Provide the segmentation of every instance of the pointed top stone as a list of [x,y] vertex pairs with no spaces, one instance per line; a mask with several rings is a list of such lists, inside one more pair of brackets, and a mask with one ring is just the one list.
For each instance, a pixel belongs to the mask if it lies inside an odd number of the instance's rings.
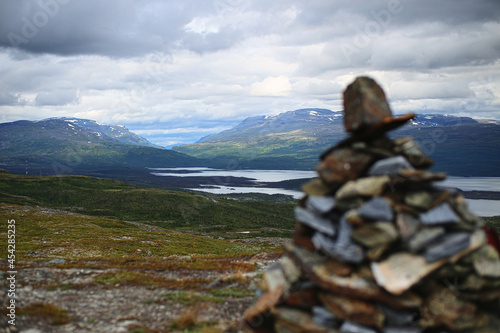
[[372,79],[368,77],[357,77],[354,82],[349,85],[343,94],[344,104],[344,125],[347,132],[357,133],[371,131],[375,129],[381,130],[382,133],[399,126],[403,124],[410,119],[414,117],[414,113],[398,117],[394,117],[388,103],[383,89]]

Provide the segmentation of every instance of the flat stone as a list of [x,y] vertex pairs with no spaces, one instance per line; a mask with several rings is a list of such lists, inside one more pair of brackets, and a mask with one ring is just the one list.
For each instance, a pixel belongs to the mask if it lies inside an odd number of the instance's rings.
[[364,326],[348,321],[346,321],[341,325],[340,330],[343,333],[377,333],[377,331],[369,327]]
[[293,237],[292,241],[295,245],[303,247],[307,249],[313,250],[314,249],[314,245],[312,242],[312,237],[313,235],[316,231],[310,227],[300,222],[296,222],[294,228],[292,237]]
[[388,222],[377,222],[362,226],[354,230],[351,234],[351,238],[357,242],[365,246],[370,248],[390,243],[398,239],[399,235],[396,228],[392,223]]
[[378,301],[389,306],[399,308],[416,308],[422,304],[421,298],[410,292],[400,296],[391,295],[377,286],[373,280],[353,273],[348,276],[337,276],[324,258],[318,256],[316,252],[286,244],[284,246],[288,254],[297,264],[301,266],[302,270],[312,282],[320,287],[333,293],[363,300],[371,300]]
[[281,268],[281,263],[277,262],[270,266],[264,274],[263,277],[263,281],[265,284],[265,291],[272,291],[280,287],[286,290],[290,285],[288,281],[287,281]]
[[321,196],[330,194],[333,190],[332,188],[328,186],[319,178],[315,178],[310,181],[304,184],[301,188],[304,193],[308,195]]
[[301,273],[300,269],[295,263],[292,259],[285,255],[280,259],[281,268],[287,281],[291,283],[291,284],[299,280]]
[[426,225],[453,224],[459,224],[460,220],[456,213],[453,210],[448,203],[444,203],[424,213],[420,214],[419,218],[422,223]]
[[396,223],[400,235],[403,240],[406,240],[412,237],[417,233],[420,223],[417,219],[410,214],[404,213],[398,213],[396,219]]
[[316,249],[320,249],[334,258],[344,262],[354,263],[358,263],[362,261],[364,257],[363,249],[359,246],[353,243],[351,239],[352,226],[343,216],[340,222],[337,239],[335,240],[320,233],[314,234],[312,241]]
[[306,333],[310,332],[321,333],[327,333],[328,331],[326,328],[318,326],[313,320],[312,315],[308,312],[297,309],[295,309],[284,307],[280,307],[273,310],[276,320],[275,331],[281,333],[289,332]]
[[325,214],[329,212],[334,208],[335,204],[335,199],[331,196],[319,196],[311,195],[307,198],[306,205],[307,210],[309,210],[319,214]]
[[319,305],[319,300],[317,296],[317,288],[309,281],[295,284],[285,293],[284,298],[284,303],[289,306],[293,307],[306,308],[310,308]]
[[313,321],[318,325],[328,327],[334,327],[338,325],[338,320],[333,313],[323,306],[313,306],[312,309]]
[[372,176],[386,175],[393,176],[399,175],[402,170],[414,170],[413,166],[402,156],[396,156],[384,159],[383,159],[376,162],[372,165],[368,171],[368,174]]
[[394,213],[389,201],[381,197],[374,197],[363,204],[358,210],[358,214],[362,217],[370,220],[381,221],[392,221],[394,217]]
[[311,212],[297,205],[294,209],[296,219],[302,223],[307,225],[314,229],[330,236],[334,235],[336,230],[335,227],[331,221],[318,215]]
[[413,166],[419,169],[424,169],[429,167],[433,165],[433,160],[426,155],[422,150],[419,144],[411,137],[405,137],[401,138],[394,139],[395,149],[395,153],[402,153]]
[[328,183],[343,182],[356,179],[364,173],[373,159],[372,155],[348,148],[339,148],[333,150],[324,156],[320,164],[315,169],[322,180]]
[[445,326],[452,330],[456,330],[471,329],[486,326],[488,322],[488,317],[479,312],[475,304],[462,300],[453,292],[447,289],[438,289],[426,298],[426,302],[423,308],[428,310],[422,312],[422,317],[419,323],[421,327],[426,327]]
[[428,246],[424,253],[425,258],[427,262],[431,263],[441,259],[449,257],[464,250],[468,248],[470,244],[470,234],[467,232],[457,232],[444,235],[437,240],[432,244]]
[[468,207],[467,202],[464,196],[459,193],[450,200],[450,204],[454,210],[461,218],[465,222],[475,227],[481,227],[483,224],[480,218],[471,212]]
[[66,260],[61,258],[54,258],[50,260],[45,263],[46,265],[57,264],[65,264],[66,262]]
[[372,261],[377,261],[390,249],[391,245],[391,243],[386,243],[384,244],[383,244],[368,248],[365,253],[365,256],[367,260]]
[[483,277],[496,278],[500,278],[500,264],[499,255],[493,247],[489,246],[485,246],[479,251],[474,259],[473,264],[475,270],[479,275]]
[[264,313],[268,314],[279,302],[282,298],[284,290],[285,289],[281,286],[272,291],[267,292],[262,295],[261,296],[254,305],[247,309],[243,315],[243,320],[249,327],[256,328],[263,325],[263,319],[270,316],[265,316]]
[[390,176],[372,176],[374,177],[361,178],[357,180],[353,180],[348,182],[341,187],[336,193],[335,198],[338,199],[344,199],[361,196],[371,197],[376,196],[380,196],[390,181]]
[[423,210],[428,210],[431,205],[434,199],[434,196],[430,191],[426,190],[422,190],[420,191],[414,191],[407,193],[404,197],[404,201],[407,205]]
[[423,228],[411,238],[408,242],[408,248],[411,252],[416,253],[423,249],[432,242],[439,238],[441,236],[445,234],[445,227],[431,227]]
[[364,254],[363,250],[360,246],[353,244],[338,244],[331,238],[321,233],[317,233],[313,235],[312,241],[316,249],[321,250],[332,257],[339,260],[343,262],[356,263],[360,263],[364,258]]
[[320,293],[320,298],[323,303],[338,319],[352,321],[362,325],[380,328],[383,326],[385,317],[381,310],[370,302],[343,296],[324,293]]
[[378,304],[379,307],[383,313],[385,317],[385,324],[389,326],[406,327],[411,326],[415,326],[416,322],[415,313],[414,311],[395,309],[382,304]]
[[277,262],[271,265],[263,275],[263,281],[266,287],[265,290],[268,291],[272,291],[276,289],[281,287],[285,290],[289,289],[291,285],[299,279],[301,274],[300,270],[290,258],[285,255]]
[[419,333],[423,332],[423,330],[417,327],[404,327],[392,326],[388,326],[383,328],[382,333]]
[[446,173],[441,172],[435,173],[422,170],[417,169],[413,170],[402,170],[399,175],[400,177],[409,182],[422,183],[430,183],[430,182],[443,180],[447,177]]
[[471,235],[468,248],[462,251],[450,258],[445,258],[433,262],[429,262],[422,256],[404,252],[395,253],[385,260],[381,262],[372,262],[371,265],[372,272],[377,284],[392,294],[399,295],[406,291],[425,277],[448,262],[454,262],[483,245],[485,242],[485,236],[483,231],[479,230]]
[[473,290],[477,291],[480,290],[495,289],[500,288],[500,279],[497,279],[485,278],[472,273],[467,276],[463,282],[462,287],[466,290]]

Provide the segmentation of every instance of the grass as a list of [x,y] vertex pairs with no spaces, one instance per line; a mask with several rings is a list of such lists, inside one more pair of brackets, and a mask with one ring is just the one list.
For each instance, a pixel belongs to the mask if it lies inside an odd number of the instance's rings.
[[[253,255],[264,248],[241,244],[227,240],[221,240],[174,231],[110,219],[48,210],[0,203],[0,220],[4,221],[16,219],[16,260],[46,260],[57,257],[71,260],[61,266],[81,265],[98,268],[103,262],[108,267],[123,267],[143,269],[147,260],[147,266],[159,269],[239,269],[249,269],[248,264],[235,262],[231,264],[227,262],[210,259]],[[0,237],[7,239],[7,222],[0,225]],[[0,258],[7,258],[7,246],[0,249]],[[189,255],[194,260],[178,260],[179,255]],[[279,247],[273,250],[280,251]]]
[[135,221],[166,229],[193,230],[203,227],[203,232],[212,233],[217,236],[230,232],[250,229],[260,236],[290,237],[294,226],[293,203],[278,203],[249,200],[242,201],[203,195],[186,191],[172,191],[136,186],[117,181],[83,176],[32,176],[16,175],[0,171],[0,202],[23,205],[48,207],[103,218],[101,228],[120,228],[119,224],[110,222],[104,218],[125,221]]

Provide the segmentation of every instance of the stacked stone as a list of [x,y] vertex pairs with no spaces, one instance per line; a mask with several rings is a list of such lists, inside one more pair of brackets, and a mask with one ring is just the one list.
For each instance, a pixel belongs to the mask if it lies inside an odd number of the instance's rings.
[[500,332],[500,261],[497,251],[488,244],[479,218],[469,212],[463,196],[456,191],[435,186],[432,182],[445,179],[445,174],[426,171],[432,163],[412,138],[389,139],[384,133],[405,123],[415,115],[393,116],[382,89],[371,78],[359,77],[344,92],[344,121],[349,137],[324,153],[316,170],[319,177],[302,187],[306,195],[295,209],[296,223],[292,244],[285,246],[286,253],[280,261],[269,268],[263,276],[262,295],[244,315],[246,327],[253,332],[340,332],[345,333]]

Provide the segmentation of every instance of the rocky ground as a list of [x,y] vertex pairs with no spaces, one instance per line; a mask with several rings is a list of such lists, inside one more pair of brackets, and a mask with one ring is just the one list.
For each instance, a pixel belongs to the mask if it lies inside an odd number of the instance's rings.
[[[23,332],[28,333],[51,332],[132,332],[136,333],[157,332],[241,332],[240,320],[243,313],[255,299],[256,286],[263,271],[280,257],[276,254],[259,254],[251,257],[233,259],[237,266],[240,261],[242,269],[215,270],[185,269],[169,270],[149,269],[143,265],[141,269],[105,268],[92,268],[92,264],[69,268],[56,262],[26,263],[18,271],[16,285],[16,326],[8,325],[3,315],[0,332]],[[188,261],[193,259],[180,257],[169,260]],[[7,274],[0,270],[1,275]]]

